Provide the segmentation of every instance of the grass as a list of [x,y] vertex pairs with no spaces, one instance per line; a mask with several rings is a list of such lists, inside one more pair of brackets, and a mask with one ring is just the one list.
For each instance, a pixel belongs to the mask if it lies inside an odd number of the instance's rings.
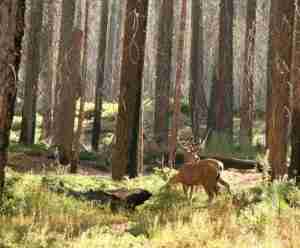
[[[193,202],[187,201],[180,188],[171,190],[165,186],[165,174],[158,171],[151,175],[121,182],[113,182],[109,178],[73,175],[55,175],[42,176],[27,174],[19,174],[9,170],[7,180],[4,204],[1,209],[0,220],[0,247],[137,247],[240,247],[299,247],[300,223],[300,211],[297,207],[300,203],[300,190],[291,182],[259,183],[254,188],[234,189],[234,196],[224,194],[218,197],[209,207],[206,202],[207,198],[203,191],[194,196]],[[81,191],[92,189],[100,189],[105,190],[123,187],[131,188],[140,187],[151,191],[154,195],[151,199],[137,209],[134,213],[122,212],[117,214],[113,213],[105,206],[97,206],[93,203],[85,202],[57,193],[59,187]]]

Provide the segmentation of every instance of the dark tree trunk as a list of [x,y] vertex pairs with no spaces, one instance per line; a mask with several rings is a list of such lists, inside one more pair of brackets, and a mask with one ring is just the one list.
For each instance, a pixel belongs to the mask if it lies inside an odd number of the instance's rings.
[[191,18],[192,23],[191,46],[191,56],[190,67],[191,81],[189,97],[191,112],[192,130],[195,142],[199,142],[201,135],[201,124],[207,117],[207,105],[203,81],[203,28],[202,1],[193,1],[191,6],[192,10]]
[[24,33],[24,23],[25,1],[18,0],[5,0],[0,2],[0,30],[1,28],[0,37],[0,72],[1,70],[0,79],[0,204],[2,200],[5,178],[5,168],[7,161],[7,150],[9,143],[10,130],[14,113],[14,106],[16,97],[19,66],[21,59],[21,50],[22,40]]
[[225,139],[231,143],[233,136],[233,19],[234,11],[233,0],[224,0],[220,2],[220,27],[219,50],[219,57],[218,64],[216,72],[216,79],[214,82],[214,90],[216,91],[211,94],[215,97],[210,100],[214,103],[210,105],[210,117],[216,121],[209,121],[209,123],[214,125],[208,127],[212,130],[212,134],[217,135],[219,139]]
[[[114,180],[121,180],[124,175],[128,173],[130,178],[137,176],[138,169],[137,160],[137,155],[139,132],[139,118],[141,99],[142,80],[146,34],[148,0],[131,0],[126,2],[126,11],[125,26],[123,44],[123,50],[119,104],[118,116],[116,130],[116,143],[113,151],[112,164],[112,176]],[[136,12],[136,16],[132,14]]]
[[253,136],[252,131],[254,112],[253,98],[254,76],[254,65],[255,45],[256,23],[256,7],[257,3],[256,0],[248,0],[247,7],[247,15],[245,47],[245,60],[244,77],[243,81],[241,85],[241,104],[240,115],[241,119],[240,128],[240,143],[242,147],[247,147],[251,145]]
[[268,146],[270,151],[269,160],[272,170],[271,174],[272,180],[275,179],[282,178],[287,172],[287,155],[288,133],[288,125],[290,121],[290,94],[289,82],[291,82],[291,72],[290,72],[292,61],[293,35],[294,12],[295,12],[294,0],[280,1],[282,0],[273,0],[271,3],[270,38],[270,47],[272,55],[269,58],[271,87],[272,87],[270,98],[271,106],[268,110],[271,111],[271,122],[269,123],[268,138]]
[[74,78],[78,72],[73,73],[74,71],[74,63],[78,63],[72,59],[74,59],[74,53],[79,46],[77,43],[76,38],[81,39],[82,33],[73,31],[74,20],[75,16],[76,1],[63,0],[62,5],[62,13],[60,35],[60,42],[58,64],[59,69],[58,72],[58,78],[56,88],[57,99],[55,115],[55,142],[59,149],[60,161],[64,166],[70,163],[72,158],[72,147],[74,135],[74,126],[76,102],[76,86],[77,80]]
[[98,151],[99,141],[101,130],[101,125],[102,103],[103,90],[104,74],[105,59],[106,49],[107,26],[108,22],[108,1],[102,1],[101,10],[101,18],[99,35],[98,46],[97,71],[95,97],[95,107],[93,127],[92,138],[92,148],[94,151]]
[[173,0],[162,0],[161,5],[159,21],[158,41],[157,56],[156,60],[157,62],[156,74],[155,97],[154,136],[156,141],[161,147],[163,152],[167,152],[168,146],[169,120],[169,105],[170,95],[171,77],[172,51],[173,29]]
[[43,67],[41,68],[42,72],[42,82],[41,91],[42,97],[41,95],[42,109],[42,114],[43,118],[42,123],[42,129],[41,140],[47,140],[51,137],[53,126],[52,127],[53,121],[53,96],[54,62],[54,46],[53,41],[54,35],[55,9],[55,5],[53,0],[47,0],[45,8],[45,21],[43,29],[43,36],[41,39],[41,44],[42,48],[41,50],[42,54],[41,56],[43,60],[42,63]]
[[[289,167],[289,178],[296,178],[298,184],[300,181],[300,96],[300,69],[299,71],[300,65],[300,32],[299,34],[300,28],[300,17],[298,12],[295,13],[294,33],[293,56],[292,79],[291,81],[293,85],[292,100],[292,116],[291,139],[291,144],[292,148],[291,159],[291,163]],[[297,6],[299,9],[299,1],[297,1]]]
[[182,0],[182,6],[180,20],[179,38],[177,50],[176,71],[175,95],[174,98],[174,109],[172,121],[172,126],[169,144],[169,151],[168,162],[171,167],[173,167],[175,160],[176,153],[177,139],[179,120],[180,108],[181,86],[184,79],[183,75],[184,63],[184,37],[186,25],[187,5],[187,0]]
[[29,145],[33,144],[35,139],[36,115],[36,107],[38,86],[40,67],[40,50],[42,26],[43,14],[43,1],[39,1],[31,0],[30,3],[31,8],[30,11],[28,30],[27,53],[27,59],[25,65],[25,85],[24,102],[22,116],[21,133],[20,138],[20,142],[24,144]]

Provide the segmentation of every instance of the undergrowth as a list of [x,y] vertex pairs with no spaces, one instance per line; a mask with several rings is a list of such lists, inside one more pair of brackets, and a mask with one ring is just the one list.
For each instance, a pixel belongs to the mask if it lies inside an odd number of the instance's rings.
[[[202,247],[300,247],[300,242],[297,238],[300,234],[300,212],[298,208],[300,201],[300,192],[293,182],[288,181],[271,183],[263,182],[251,188],[233,189],[234,195],[222,194],[209,206],[207,202],[207,197],[203,191],[199,191],[194,197],[192,201],[186,199],[180,187],[173,189],[167,187],[165,173],[158,171],[151,175],[121,182],[114,182],[107,178],[100,177],[65,175],[52,175],[42,176],[27,174],[19,174],[9,170],[5,188],[4,203],[1,208],[0,219],[0,247],[112,247]],[[68,189],[79,191],[86,191],[90,189],[110,190],[121,187],[132,188],[140,187],[151,191],[154,195],[143,205],[139,206],[135,212],[126,212],[112,213],[108,206],[100,206],[90,202],[86,202],[66,196],[63,192]]]

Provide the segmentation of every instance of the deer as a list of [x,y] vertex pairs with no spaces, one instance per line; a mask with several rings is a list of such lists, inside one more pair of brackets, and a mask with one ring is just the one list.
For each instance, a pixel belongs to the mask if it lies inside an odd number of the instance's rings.
[[[182,184],[184,193],[189,199],[192,199],[193,192],[194,190],[194,186],[203,185],[204,189],[208,196],[208,201],[211,202],[218,193],[219,189],[218,183],[222,184],[226,188],[229,193],[231,193],[230,186],[221,176],[224,167],[222,162],[215,159],[205,159],[201,160],[196,153],[197,149],[197,145],[193,144],[185,147],[185,162],[176,174],[168,181],[167,185],[172,185],[180,183]],[[190,190],[190,195],[189,192],[189,188]]]
[[[231,193],[230,189],[230,185],[221,177],[221,173],[219,167],[221,162],[214,159],[206,159],[202,160],[199,160],[195,162],[189,162],[185,163],[173,177],[168,181],[167,185],[172,185],[180,183],[182,184],[184,193],[189,199],[192,199],[193,192],[194,186],[203,185],[204,189],[208,196],[208,201],[211,202],[215,196],[219,193],[219,188],[218,183],[219,183],[226,187],[227,191]],[[189,187],[190,189],[190,196],[188,192]]]

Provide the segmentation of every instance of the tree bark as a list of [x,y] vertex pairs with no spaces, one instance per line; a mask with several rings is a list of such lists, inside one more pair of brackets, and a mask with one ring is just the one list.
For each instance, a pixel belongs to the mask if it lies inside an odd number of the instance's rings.
[[247,19],[246,28],[245,51],[245,58],[244,77],[243,81],[241,85],[241,99],[240,116],[241,120],[240,125],[240,145],[243,147],[249,147],[252,143],[253,136],[252,131],[254,112],[253,92],[254,82],[254,67],[255,45],[256,23],[256,10],[257,0],[248,0],[247,7]]
[[[289,178],[296,178],[298,184],[300,181],[300,96],[300,63],[300,19],[299,12],[296,11],[295,15],[294,30],[293,58],[292,73],[292,78],[291,82],[293,86],[292,99],[292,116],[291,139],[291,144],[292,148],[291,157],[291,162],[289,168]],[[298,0],[296,1],[298,10],[300,5]]]
[[70,163],[72,158],[72,148],[74,133],[74,126],[76,103],[76,84],[74,87],[74,82],[79,82],[74,78],[78,73],[73,74],[74,70],[74,63],[78,63],[73,60],[74,52],[81,47],[78,41],[81,39],[82,33],[78,32],[73,32],[73,28],[75,15],[76,1],[63,0],[62,5],[62,13],[60,35],[60,42],[58,64],[59,68],[58,73],[58,78],[56,88],[57,99],[55,115],[55,123],[57,124],[55,127],[55,142],[59,149],[60,159],[61,164],[66,165]]
[[219,49],[219,57],[218,64],[216,72],[216,79],[214,87],[215,92],[211,92],[214,98],[210,101],[214,103],[210,106],[210,117],[216,121],[209,121],[207,122],[213,125],[209,127],[212,131],[212,134],[217,135],[219,139],[226,139],[230,143],[232,143],[233,135],[233,19],[234,11],[233,0],[224,0],[220,2],[220,26]]
[[169,160],[169,162],[168,160],[169,166],[173,167],[174,165],[176,153],[177,137],[179,121],[180,108],[181,86],[183,82],[184,78],[183,74],[184,56],[184,37],[186,25],[187,6],[187,2],[188,1],[184,0],[182,2],[182,7],[181,11],[180,20],[179,38],[177,50],[177,54],[176,77],[175,89],[174,104],[174,109],[172,121],[172,126],[170,139],[169,144],[169,157],[168,155]]
[[172,51],[173,29],[173,0],[162,0],[161,5],[159,21],[158,41],[157,56],[156,60],[157,62],[156,74],[155,97],[154,132],[155,141],[161,146],[163,152],[167,152],[168,146],[169,122],[169,105],[170,97],[171,77]]
[[189,99],[191,110],[192,132],[193,132],[194,140],[199,143],[201,136],[201,122],[207,118],[207,105],[204,87],[203,82],[204,82],[203,73],[203,42],[204,44],[203,35],[203,26],[202,1],[192,1],[191,7],[192,9],[191,20],[192,24],[191,45],[191,53],[190,68],[191,82],[189,95]]
[[21,129],[20,142],[27,145],[32,145],[35,140],[36,116],[36,107],[38,86],[40,67],[40,54],[41,34],[42,30],[43,10],[43,1],[39,1],[31,0],[30,3],[31,8],[30,13],[28,29],[27,54],[27,59],[25,65],[25,85],[24,102],[22,114],[22,120]]
[[9,139],[11,126],[14,113],[14,106],[16,97],[19,66],[21,59],[21,52],[22,40],[24,33],[24,26],[25,0],[5,0],[0,2],[0,46],[0,72],[1,70],[0,79],[0,202],[1,204],[5,180],[5,168],[7,161],[7,149],[9,145]]
[[113,150],[112,165],[112,178],[115,180],[121,180],[124,175],[128,173],[130,178],[137,176],[138,169],[137,160],[137,155],[139,131],[139,118],[141,99],[142,80],[146,32],[148,0],[131,0],[126,2],[126,11],[125,26],[123,44],[123,49],[120,92],[118,116],[116,130],[116,143]]
[[101,125],[102,103],[103,90],[104,76],[105,63],[106,47],[107,29],[108,19],[108,1],[102,1],[101,10],[101,16],[98,46],[97,70],[95,96],[95,105],[94,118],[92,136],[92,148],[94,151],[98,151],[99,141],[101,130]]
[[270,23],[270,47],[272,55],[269,57],[270,73],[270,81],[272,89],[269,101],[271,102],[271,114],[271,122],[269,123],[268,138],[269,142],[268,144],[270,152],[269,157],[269,161],[272,169],[271,174],[272,180],[282,178],[287,172],[287,155],[288,133],[288,125],[290,121],[290,94],[291,70],[292,58],[294,13],[295,11],[294,0],[280,1],[282,0],[273,0],[271,3],[271,9],[272,13]]
[[[84,42],[80,42],[80,46],[79,50],[84,52],[76,52],[78,56],[79,63],[78,64],[78,69],[80,73],[79,78],[78,87],[79,109],[77,121],[77,128],[74,136],[73,145],[73,151],[71,165],[70,169],[70,173],[77,173],[79,162],[80,164],[80,142],[83,129],[84,118],[85,98],[85,93],[87,82],[86,73],[87,75],[87,61],[88,39],[88,31],[89,9],[89,1],[87,0],[84,1],[80,0],[78,3],[78,7],[77,28],[80,29],[82,25],[81,24],[82,17],[83,15],[83,11],[85,11],[84,16]],[[83,8],[83,4],[85,5]]]
[[42,72],[41,76],[42,80],[41,88],[42,94],[41,98],[42,106],[42,114],[43,118],[42,123],[42,129],[41,140],[48,140],[51,136],[53,129],[53,113],[54,109],[53,102],[53,97],[54,63],[54,46],[53,41],[54,35],[55,13],[55,3],[51,0],[47,0],[45,8],[45,22],[43,26],[43,36],[41,40],[41,51],[42,63],[43,67],[41,68]]

